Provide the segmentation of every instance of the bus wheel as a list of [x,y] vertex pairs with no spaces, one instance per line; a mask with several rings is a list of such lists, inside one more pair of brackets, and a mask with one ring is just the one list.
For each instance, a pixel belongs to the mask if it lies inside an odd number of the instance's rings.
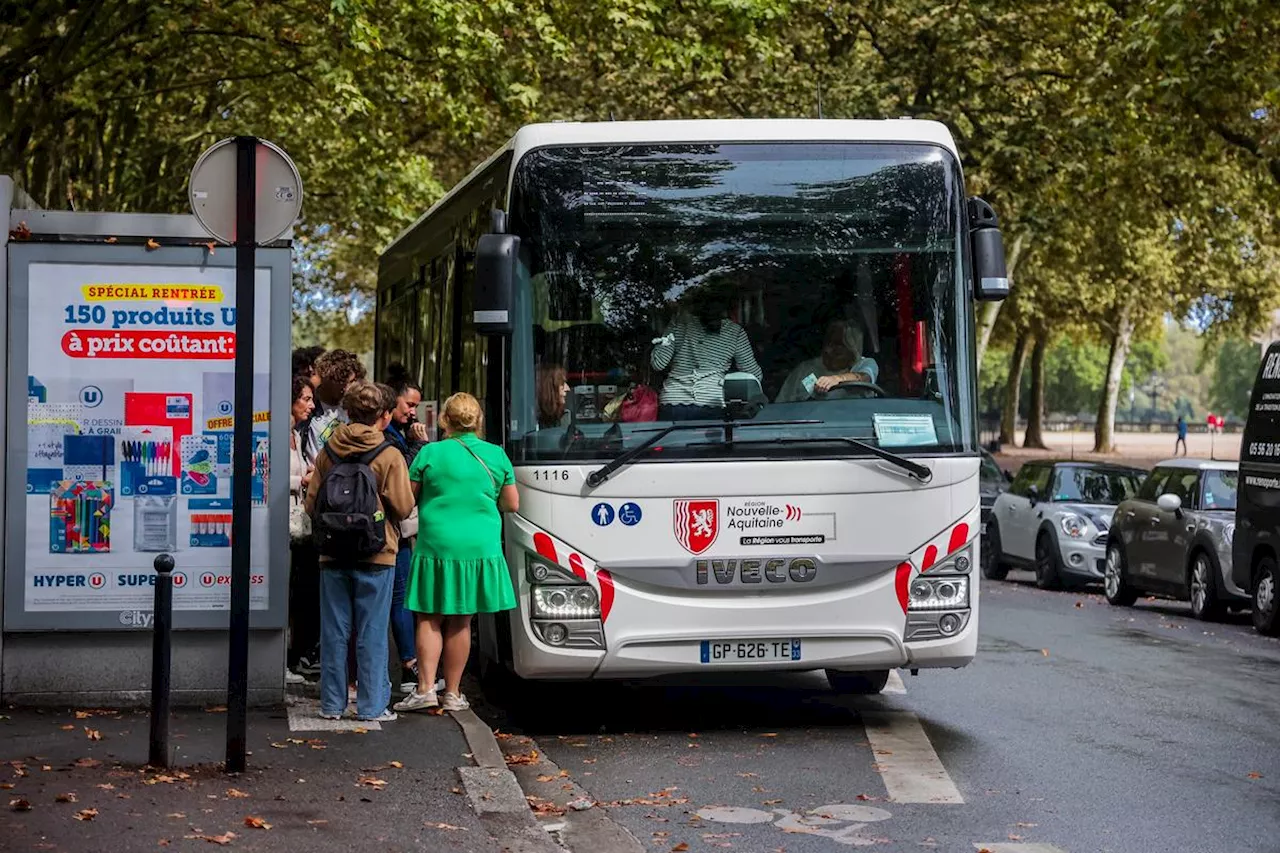
[[886,685],[889,675],[889,669],[869,671],[845,671],[826,669],[825,673],[831,688],[838,693],[863,695],[880,693]]

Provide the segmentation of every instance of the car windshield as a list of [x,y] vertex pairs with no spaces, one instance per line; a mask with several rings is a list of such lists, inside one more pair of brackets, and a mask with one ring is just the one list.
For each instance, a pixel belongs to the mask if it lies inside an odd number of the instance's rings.
[[1141,473],[1119,470],[1106,470],[1074,467],[1061,469],[1058,474],[1053,501],[1076,502],[1107,505],[1115,505],[1134,496],[1141,485]]
[[682,420],[778,422],[749,430],[682,430],[668,434],[636,463],[665,459],[866,455],[849,437],[902,453],[975,452],[970,346],[971,307],[963,284],[959,232],[963,188],[952,156],[933,146],[789,143],[555,148],[530,151],[515,168],[510,228],[521,240],[510,409],[513,457],[517,462],[610,459],[643,443],[657,431]]
[[1238,475],[1236,471],[1214,470],[1205,471],[1202,499],[1202,507],[1207,510],[1228,510],[1233,512],[1236,508]]

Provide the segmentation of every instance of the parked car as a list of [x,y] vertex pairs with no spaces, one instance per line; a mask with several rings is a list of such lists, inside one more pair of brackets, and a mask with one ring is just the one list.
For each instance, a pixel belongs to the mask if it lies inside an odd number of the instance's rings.
[[1136,496],[1117,507],[1107,549],[1104,590],[1109,603],[1129,607],[1141,593],[1156,594],[1190,602],[1193,615],[1207,621],[1218,617],[1226,607],[1247,607],[1248,595],[1232,578],[1232,547],[1237,499],[1237,463],[1190,459],[1184,457],[1163,462],[1152,471]]
[[991,453],[982,448],[979,473],[981,522],[984,532],[995,502],[999,495],[1008,490],[1012,477],[1008,472],[1000,468]]
[[1280,635],[1280,575],[1277,558],[1280,553],[1280,342],[1268,348],[1259,368],[1242,437],[1239,470],[1240,475],[1231,573],[1235,586],[1250,593],[1254,627],[1262,634]]
[[1004,579],[1011,566],[1023,566],[1035,570],[1037,587],[1049,589],[1103,580],[1107,537],[1114,506],[1136,494],[1147,472],[1137,468],[1097,462],[1038,460],[1024,464],[1007,492],[997,497],[987,529],[988,547],[983,556],[983,573],[987,578]]

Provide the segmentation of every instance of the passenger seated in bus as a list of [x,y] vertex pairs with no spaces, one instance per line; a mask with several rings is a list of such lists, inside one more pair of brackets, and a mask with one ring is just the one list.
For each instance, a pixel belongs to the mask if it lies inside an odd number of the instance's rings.
[[862,334],[854,323],[836,319],[827,325],[821,355],[802,362],[791,371],[778,394],[775,403],[798,402],[824,396],[832,389],[845,382],[875,383],[878,375],[878,366],[874,359],[862,355]]
[[671,368],[660,393],[659,420],[682,420],[715,419],[722,417],[725,404],[723,382],[731,367],[751,374],[759,381],[763,375],[745,330],[727,317],[724,299],[711,290],[715,285],[703,285],[693,296],[661,337],[653,340],[655,347],[651,355],[651,365],[659,371]]
[[569,421],[566,403],[570,387],[567,382],[567,374],[563,367],[553,362],[538,366],[535,384],[538,410],[538,423],[540,428],[553,428],[567,425]]

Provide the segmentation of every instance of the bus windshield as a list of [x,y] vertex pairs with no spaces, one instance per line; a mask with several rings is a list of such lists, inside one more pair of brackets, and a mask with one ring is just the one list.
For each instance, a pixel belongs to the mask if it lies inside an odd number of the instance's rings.
[[868,444],[900,454],[975,453],[971,322],[959,240],[963,192],[958,166],[948,152],[930,145],[761,143],[561,147],[533,150],[516,165],[510,204],[510,230],[521,239],[516,331],[511,342],[510,437],[516,463],[611,459],[644,443],[658,431],[682,421],[732,422],[744,428],[675,429],[636,460],[860,456]]

